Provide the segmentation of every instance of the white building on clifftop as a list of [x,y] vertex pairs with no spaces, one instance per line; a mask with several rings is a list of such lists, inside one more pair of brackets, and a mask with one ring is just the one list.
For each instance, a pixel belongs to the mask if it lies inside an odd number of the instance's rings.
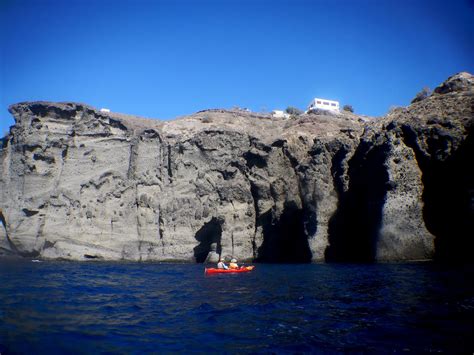
[[309,105],[306,112],[308,112],[314,109],[319,109],[332,111],[339,112],[339,102],[337,101],[330,100],[319,98],[314,98]]
[[290,116],[289,114],[281,110],[273,110],[271,114],[272,114],[272,117],[277,118],[289,118]]

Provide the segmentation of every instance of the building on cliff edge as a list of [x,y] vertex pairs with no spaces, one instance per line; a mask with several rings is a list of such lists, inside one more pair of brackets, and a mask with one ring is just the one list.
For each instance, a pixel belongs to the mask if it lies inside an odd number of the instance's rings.
[[312,110],[317,109],[339,112],[339,102],[337,101],[330,100],[319,98],[314,98],[309,105],[307,109],[306,113]]
[[277,118],[285,118],[285,119],[290,117],[291,116],[287,113],[281,110],[273,110],[271,113],[272,117]]

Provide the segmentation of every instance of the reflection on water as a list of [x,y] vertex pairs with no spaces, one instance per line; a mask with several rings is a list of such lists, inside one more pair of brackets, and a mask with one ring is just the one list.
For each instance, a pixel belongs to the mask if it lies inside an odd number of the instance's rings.
[[401,352],[473,352],[473,341],[469,338],[473,333],[474,306],[473,267],[452,269],[429,264],[330,265],[258,265],[252,273],[203,276],[203,265],[113,263],[9,262],[0,263],[0,353],[111,352],[115,353],[146,352],[257,352],[344,352],[348,351]]

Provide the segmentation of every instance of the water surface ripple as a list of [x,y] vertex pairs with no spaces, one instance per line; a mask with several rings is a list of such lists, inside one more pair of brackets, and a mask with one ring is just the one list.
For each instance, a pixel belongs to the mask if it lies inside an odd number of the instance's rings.
[[67,353],[358,353],[401,352],[426,353],[436,352],[472,353],[474,328],[474,267],[448,267],[425,263],[360,265],[334,264],[290,265],[258,265],[253,272],[245,274],[204,276],[202,265],[181,264],[119,263],[90,263],[2,261],[0,265],[0,353],[40,353],[44,354]]

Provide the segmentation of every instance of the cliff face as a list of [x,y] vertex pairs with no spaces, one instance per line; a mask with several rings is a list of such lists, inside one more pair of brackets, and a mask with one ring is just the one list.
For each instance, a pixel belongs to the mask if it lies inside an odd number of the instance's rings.
[[321,112],[286,120],[237,111],[209,110],[173,121],[164,122],[98,111],[83,104],[38,102],[14,104],[10,109],[16,121],[0,150],[1,187],[0,196],[0,253],[34,257],[71,259],[184,260],[202,262],[215,259],[219,254],[266,262],[353,261],[409,260],[430,258],[472,260],[473,203],[474,195],[472,126],[474,119],[474,78],[465,72],[448,79],[429,97],[406,108],[399,108],[379,120],[366,119],[349,113],[333,114]]

